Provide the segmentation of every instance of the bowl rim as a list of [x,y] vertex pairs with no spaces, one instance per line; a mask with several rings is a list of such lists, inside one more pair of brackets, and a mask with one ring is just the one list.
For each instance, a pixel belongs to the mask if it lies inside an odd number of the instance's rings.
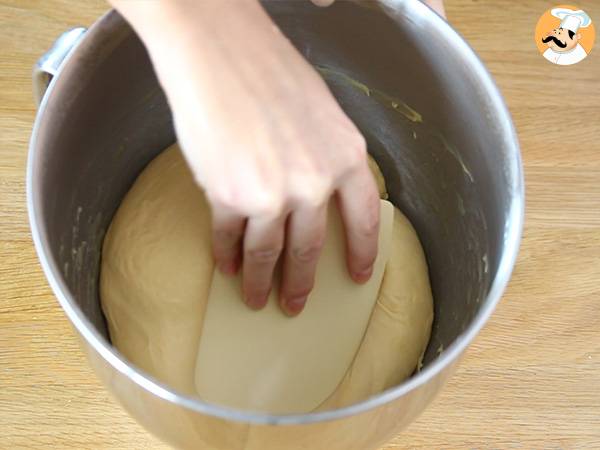
[[[189,396],[169,387],[130,363],[95,328],[74,301],[49,250],[47,231],[38,219],[39,189],[33,175],[38,153],[38,132],[46,116],[45,112],[51,99],[55,96],[55,82],[51,82],[36,115],[29,146],[26,180],[27,204],[30,227],[35,248],[43,270],[51,288],[67,316],[80,335],[108,364],[148,393],[192,411],[223,419],[258,425],[296,425],[335,420],[362,413],[389,403],[423,386],[457,361],[463,352],[483,327],[493,312],[507,285],[516,261],[524,223],[524,180],[519,145],[515,129],[506,105],[494,81],[479,58],[467,43],[447,22],[419,0],[379,0],[382,5],[393,10],[408,2],[411,13],[443,33],[450,44],[460,52],[490,97],[490,104],[496,114],[504,140],[510,176],[509,190],[511,198],[509,210],[505,217],[504,232],[504,250],[501,255],[497,271],[482,306],[465,331],[458,336],[451,345],[421,371],[400,384],[352,405],[329,411],[284,415],[276,415],[236,409],[214,404]],[[112,9],[93,24],[76,47],[90,47],[94,45],[94,37],[106,32],[111,26],[120,25],[122,18]],[[74,64],[78,51],[72,51],[65,59],[56,76],[67,66]]]

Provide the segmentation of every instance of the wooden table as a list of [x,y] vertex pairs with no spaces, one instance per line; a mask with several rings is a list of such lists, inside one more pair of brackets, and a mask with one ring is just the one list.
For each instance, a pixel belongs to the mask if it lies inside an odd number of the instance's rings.
[[[538,54],[532,37],[538,16],[553,4],[547,1],[447,0],[448,18],[476,49],[494,75],[507,100],[519,132],[525,166],[527,193],[527,219],[520,255],[512,281],[495,315],[469,350],[461,366],[436,402],[410,427],[385,448],[600,448],[600,46],[583,62],[571,68],[550,65]],[[0,448],[119,448],[144,449],[166,447],[142,429],[111,398],[88,367],[67,320],[46,283],[32,245],[27,220],[25,194],[25,171],[28,141],[35,112],[29,80],[33,63],[62,31],[76,25],[89,25],[108,7],[101,1],[74,2],[65,0],[1,0],[0,9],[1,24],[0,117],[0,344]],[[600,23],[600,1],[580,0],[578,5]]]

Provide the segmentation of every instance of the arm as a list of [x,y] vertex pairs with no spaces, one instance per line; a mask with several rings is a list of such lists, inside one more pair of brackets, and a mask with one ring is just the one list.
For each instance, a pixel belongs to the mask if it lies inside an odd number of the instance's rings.
[[274,267],[280,254],[284,263],[280,297],[284,311],[293,316],[300,312],[313,285],[316,265],[324,239],[327,202],[333,194],[337,195],[347,234],[347,265],[352,278],[359,283],[369,280],[377,251],[379,204],[377,189],[368,169],[365,140],[337,103],[323,81],[272,22],[257,0],[157,0],[152,2],[113,0],[113,4],[132,25],[146,46],[172,109],[178,139],[196,179],[205,189],[213,211],[214,253],[218,267],[225,273],[234,273],[242,266],[245,303],[256,309],[264,306],[271,286]]

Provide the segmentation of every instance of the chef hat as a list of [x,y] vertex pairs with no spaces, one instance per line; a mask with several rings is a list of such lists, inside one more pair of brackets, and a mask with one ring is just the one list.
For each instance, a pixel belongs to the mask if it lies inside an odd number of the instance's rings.
[[577,32],[580,27],[588,27],[591,23],[591,18],[582,10],[573,10],[566,8],[555,8],[551,10],[551,14],[555,17],[561,19],[560,27],[564,29],[570,30],[575,33]]

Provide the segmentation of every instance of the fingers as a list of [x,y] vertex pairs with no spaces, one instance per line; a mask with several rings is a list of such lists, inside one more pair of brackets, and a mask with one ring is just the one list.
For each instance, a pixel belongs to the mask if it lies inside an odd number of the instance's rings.
[[351,276],[357,283],[364,283],[370,279],[377,254],[379,227],[379,198],[376,185],[365,161],[362,165],[345,180],[338,190],[338,199],[340,210],[345,227],[347,248],[346,254],[348,267]]
[[283,247],[284,240],[285,214],[273,219],[249,218],[246,227],[243,245],[243,276],[242,287],[246,304],[253,309],[261,309],[266,304],[272,285],[274,269]]
[[314,285],[317,263],[325,240],[327,213],[327,203],[315,208],[311,207],[302,208],[295,211],[290,215],[287,226],[286,246],[284,258],[283,274],[280,295],[280,306],[287,315],[294,316],[300,313],[304,307],[308,296]]
[[241,261],[241,244],[245,226],[245,218],[224,206],[217,206],[212,207],[213,252],[217,267],[224,273],[228,275],[233,275],[238,271]]

